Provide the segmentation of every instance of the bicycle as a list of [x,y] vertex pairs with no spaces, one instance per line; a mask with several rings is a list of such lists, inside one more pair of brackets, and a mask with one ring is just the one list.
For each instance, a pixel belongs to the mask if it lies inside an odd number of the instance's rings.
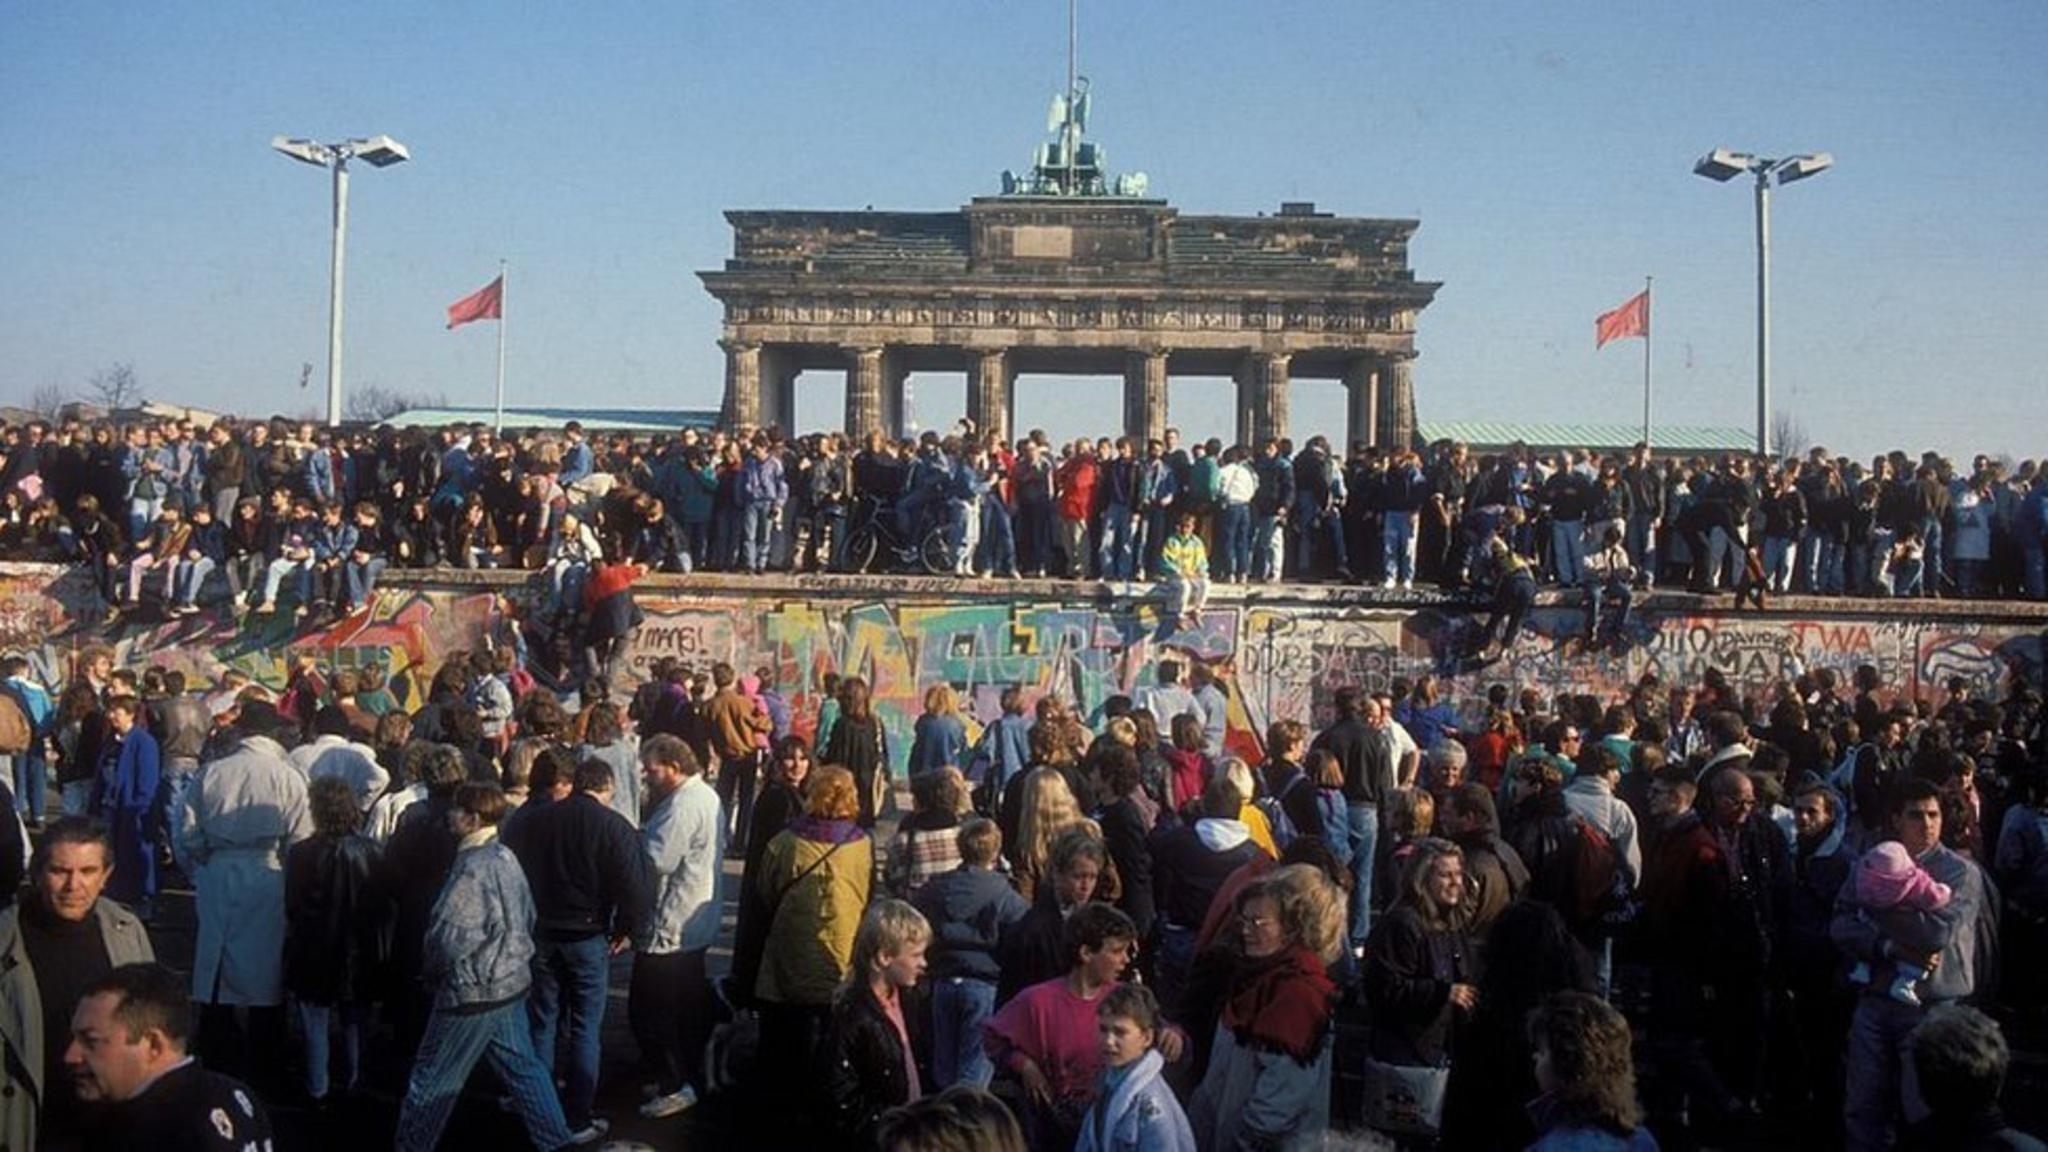
[[897,526],[894,506],[869,498],[861,499],[855,518],[857,523],[849,535],[843,559],[843,571],[859,574],[875,573],[878,561],[886,562],[887,570],[904,571],[920,567],[930,575],[956,575],[958,552],[949,540],[945,526],[935,526],[913,539],[906,538]]

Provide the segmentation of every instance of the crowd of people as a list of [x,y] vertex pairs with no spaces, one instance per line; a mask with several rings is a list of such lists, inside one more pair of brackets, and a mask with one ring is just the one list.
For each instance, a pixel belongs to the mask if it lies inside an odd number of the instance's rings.
[[[893,748],[863,679],[847,674],[807,732],[767,674],[665,661],[624,700],[595,679],[568,696],[537,686],[506,650],[457,655],[411,684],[301,660],[281,693],[230,675],[203,687],[156,668],[137,676],[92,650],[55,686],[10,661],[4,690],[30,726],[14,775],[35,844],[24,894],[0,916],[0,1123],[10,1147],[116,1147],[159,1136],[268,1132],[264,1099],[314,1108],[390,1094],[398,1149],[429,1149],[463,1131],[456,1106],[478,1063],[536,1148],[604,1140],[602,1027],[619,978],[642,1085],[639,1123],[663,1125],[723,1092],[745,1098],[749,1146],[1199,1151],[1402,1144],[1453,1148],[1636,1149],[1787,1142],[1813,1148],[2039,1148],[1999,1114],[2009,1025],[2041,1022],[2048,934],[2048,733],[2040,686],[2017,672],[1988,699],[1957,679],[1939,701],[1896,697],[1868,666],[1844,686],[1826,669],[1747,694],[1711,672],[1699,685],[1644,680],[1617,700],[1493,688],[1484,701],[1446,701],[1431,677],[1336,693],[1318,731],[1293,718],[1271,724],[1256,765],[1223,750],[1228,671],[1170,657],[1091,711],[1013,686],[988,724],[969,722],[949,685],[931,686],[908,753]],[[196,892],[197,940],[187,983],[152,968],[157,885],[175,869]],[[728,967],[713,956],[726,907],[736,912]],[[198,1006],[198,1065],[187,1058],[186,1000]],[[55,780],[62,813],[40,809],[39,775]]]
[[[1210,583],[1333,581],[1391,589],[1497,587],[1525,568],[1538,583],[1839,595],[2048,598],[2048,468],[1976,457],[1966,471],[1931,451],[1916,460],[1897,450],[1864,463],[1817,448],[1796,458],[1653,456],[1646,444],[1627,452],[1509,450],[1480,456],[1446,440],[1417,451],[1356,445],[1343,456],[1321,435],[1251,444],[1109,437],[1055,444],[1040,430],[1014,441],[970,427],[908,440],[750,429],[589,436],[578,422],[504,438],[482,424],[351,430],[225,416],[202,428],[191,421],[0,424],[0,556],[84,563],[110,611],[123,612],[151,598],[172,617],[222,603],[241,611],[323,616],[362,605],[387,567],[544,571],[550,607],[573,618],[581,589],[602,559],[665,572],[868,571],[900,566],[940,574],[1165,582],[1178,616],[1199,611]],[[1511,555],[1491,555],[1493,533]]]

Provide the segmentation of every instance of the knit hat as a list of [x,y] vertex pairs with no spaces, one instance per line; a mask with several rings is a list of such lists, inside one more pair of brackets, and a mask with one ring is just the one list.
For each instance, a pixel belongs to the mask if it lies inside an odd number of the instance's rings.
[[1945,906],[1951,897],[1950,887],[1935,880],[1915,863],[1903,845],[1895,841],[1885,841],[1865,853],[1857,862],[1854,882],[1856,901],[1868,909],[1883,910],[1903,906],[1923,910],[1931,910]]

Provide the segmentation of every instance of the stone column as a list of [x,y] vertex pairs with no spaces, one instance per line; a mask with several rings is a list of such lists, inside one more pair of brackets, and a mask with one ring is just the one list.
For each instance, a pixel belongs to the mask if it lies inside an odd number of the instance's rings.
[[1268,438],[1287,436],[1290,356],[1278,353],[1248,353],[1241,362],[1236,375],[1239,405],[1238,422],[1238,441],[1254,449]]
[[1132,351],[1126,358],[1124,397],[1124,423],[1126,432],[1141,448],[1148,439],[1162,438],[1168,421],[1168,386],[1167,353],[1162,349]]
[[845,428],[849,437],[863,445],[870,432],[883,430],[883,350],[879,347],[849,349],[850,363],[846,392]]
[[1411,448],[1415,446],[1417,424],[1413,391],[1412,368],[1413,353],[1393,355],[1382,361],[1380,376],[1380,400],[1377,421],[1380,446],[1393,448]]
[[1372,358],[1360,356],[1346,364],[1343,380],[1347,393],[1347,418],[1345,450],[1348,454],[1350,444],[1363,441],[1369,444],[1377,444],[1377,413],[1379,406],[1378,379]]
[[719,341],[726,354],[726,372],[725,391],[721,411],[721,421],[727,428],[758,427],[762,422],[760,378],[761,348],[759,344],[728,339]]
[[795,385],[798,374],[787,349],[766,348],[761,351],[758,373],[764,424],[776,426],[786,435],[795,435],[796,413]]
[[999,432],[1007,440],[1013,438],[1013,382],[1005,349],[975,351],[970,366],[966,410],[966,417],[973,422],[977,435],[985,436],[992,431]]
[[892,438],[901,439],[907,435],[908,412],[906,402],[906,383],[909,372],[899,361],[899,357],[888,355],[885,350],[882,361],[880,404],[881,408],[881,427]]

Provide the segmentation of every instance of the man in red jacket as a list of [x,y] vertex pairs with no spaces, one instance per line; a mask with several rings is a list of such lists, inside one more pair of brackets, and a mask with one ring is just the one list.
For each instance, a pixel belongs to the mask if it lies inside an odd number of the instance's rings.
[[1061,537],[1067,558],[1066,574],[1073,579],[1093,578],[1093,550],[1089,541],[1090,521],[1094,514],[1099,465],[1089,440],[1083,438],[1076,441],[1072,453],[1060,466],[1055,475],[1055,495],[1062,533]]

